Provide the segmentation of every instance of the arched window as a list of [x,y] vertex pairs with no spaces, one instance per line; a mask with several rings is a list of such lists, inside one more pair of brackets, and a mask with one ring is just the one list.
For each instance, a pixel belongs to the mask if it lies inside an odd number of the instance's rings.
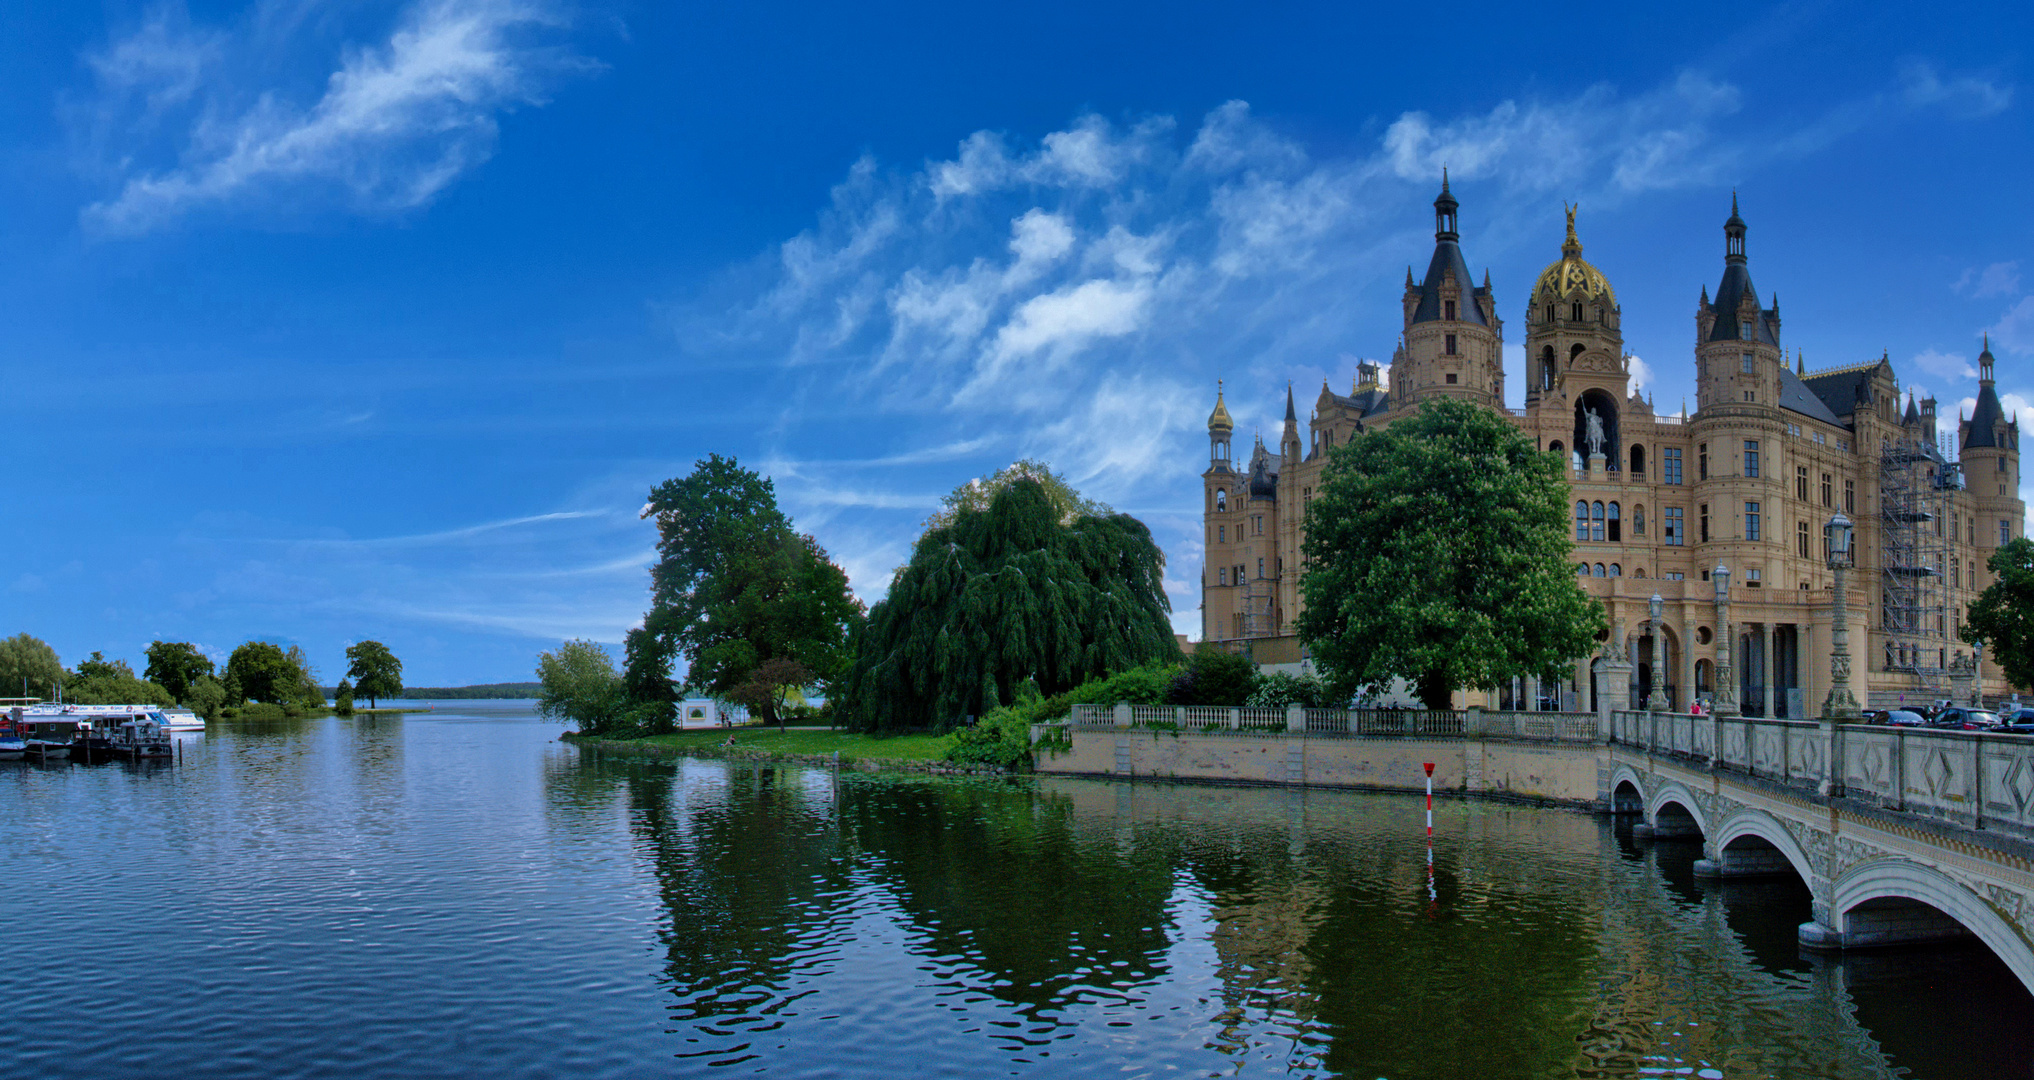
[[1592,504],[1591,509],[1591,540],[1598,542],[1605,541],[1605,505],[1599,501]]
[[1639,567],[1634,569],[1632,577],[1642,579],[1646,577],[1646,573],[1643,567]]
[[1226,512],[1226,489],[1217,488],[1215,495],[1215,507],[1217,512]]
[[1608,504],[1607,511],[1607,539],[1612,542],[1621,542],[1621,519],[1619,503],[1613,501]]
[[1553,388],[1556,370],[1556,359],[1552,345],[1543,346],[1541,357],[1541,389],[1548,390]]
[[1570,348],[1570,359],[1571,363],[1582,355],[1585,350],[1585,346],[1581,343],[1577,343]]
[[1575,302],[1571,304],[1571,320],[1578,322],[1582,321],[1583,315],[1583,305],[1579,302]]
[[1561,455],[1564,451],[1564,445],[1558,439],[1549,443],[1548,448],[1549,452]]
[[1595,563],[1593,569],[1593,576],[1599,578],[1607,577],[1606,573],[1605,564],[1601,563]]
[[1589,564],[1585,562],[1578,567],[1578,576],[1587,578],[1586,577],[1590,576],[1590,568]]
[[1589,538],[1589,504],[1585,501],[1578,501],[1576,505],[1576,540],[1586,542]]
[[1617,563],[1611,563],[1609,566],[1609,577],[1622,577],[1621,565]]
[[1630,454],[1631,473],[1634,479],[1643,478],[1645,470],[1645,452],[1643,447],[1639,445],[1632,445]]

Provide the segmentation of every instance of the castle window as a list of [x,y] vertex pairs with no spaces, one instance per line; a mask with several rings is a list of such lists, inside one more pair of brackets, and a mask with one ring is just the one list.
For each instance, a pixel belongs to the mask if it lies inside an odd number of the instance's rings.
[[1226,525],[1220,525],[1217,527],[1218,537],[1218,543],[1226,543]]
[[1264,562],[1263,558],[1258,558],[1256,567],[1257,573],[1257,577],[1261,580],[1264,576]]
[[1747,501],[1744,505],[1745,509],[1744,516],[1745,540],[1750,541],[1756,541],[1760,539],[1760,526],[1761,520],[1760,503],[1755,501]]
[[1759,443],[1755,440],[1744,440],[1744,468],[1743,475],[1747,478],[1757,478],[1759,474]]
[[1564,446],[1560,441],[1556,440],[1550,442],[1548,446],[1548,452],[1561,455],[1564,451]]
[[1747,588],[1762,588],[1761,570],[1754,568],[1746,570],[1747,578],[1745,584]]
[[1796,473],[1796,497],[1805,502],[1808,498],[1808,469],[1804,466],[1797,466]]
[[1448,373],[1445,377],[1446,384],[1451,385],[1456,385],[1458,382],[1458,377],[1456,373]]
[[1613,501],[1608,504],[1606,521],[1607,525],[1607,539],[1612,542],[1621,542],[1621,531],[1620,508],[1619,503]]
[[1228,586],[1228,569],[1225,567],[1218,569],[1218,585],[1223,586]]
[[1445,337],[1445,350],[1446,354],[1451,356],[1457,354],[1457,339],[1455,334],[1447,334]]
[[1556,310],[1555,305],[1549,304],[1546,309],[1546,321],[1553,322],[1556,318]]
[[1805,521],[1799,521],[1797,525],[1796,535],[1797,543],[1797,555],[1804,558],[1809,557],[1809,527]]
[[1856,513],[1855,502],[1855,481],[1847,478],[1844,485],[1844,509],[1847,514],[1852,514]]
[[[1747,318],[1740,321],[1741,339],[1748,341],[1755,341],[1756,333],[1755,321]],[[1746,354],[1748,362],[1750,354]],[[1748,365],[1746,371],[1750,370]]]
[[1586,562],[1579,565],[1578,572],[1579,577],[1586,577],[1590,576],[1590,565]]
[[1576,506],[1576,540],[1586,542],[1589,538],[1589,507],[1587,501],[1577,501]]
[[1599,501],[1592,504],[1591,509],[1591,540],[1597,542],[1605,541],[1605,508],[1603,503]]
[[1583,317],[1581,303],[1577,302],[1571,304],[1571,321],[1581,322]]
[[2010,519],[2001,519],[1999,523],[1999,545],[2003,546],[2011,542],[2011,523]]
[[1226,512],[1226,490],[1218,488],[1215,495],[1215,507],[1217,512]]
[[1741,374],[1754,374],[1754,354],[1749,352],[1741,353]]
[[1607,576],[1604,563],[1595,563],[1593,567],[1593,577],[1602,578]]
[[1708,505],[1704,504],[1699,507],[1699,542],[1708,543],[1710,539],[1710,517]]
[[1677,485],[1683,484],[1683,457],[1682,450],[1677,447],[1663,448],[1663,483]]
[[1664,509],[1663,538],[1667,546],[1683,546],[1685,539],[1683,512],[1682,508],[1670,507]]
[[1610,563],[1608,576],[1613,577],[1622,577],[1621,565],[1617,563]]
[[1820,490],[1821,505],[1826,508],[1832,506],[1832,474],[1825,472],[1821,474]]
[[1444,301],[1444,319],[1451,321],[1456,320],[1456,301],[1452,300]]
[[1633,479],[1643,479],[1645,472],[1645,452],[1642,446],[1634,445],[1631,449],[1630,456],[1631,472]]
[[1698,446],[1698,480],[1708,480],[1708,459],[1706,443]]

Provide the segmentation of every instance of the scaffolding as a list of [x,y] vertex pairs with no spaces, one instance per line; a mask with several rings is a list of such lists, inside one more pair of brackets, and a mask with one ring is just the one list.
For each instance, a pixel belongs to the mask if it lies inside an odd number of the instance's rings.
[[1882,446],[1879,471],[1881,515],[1883,670],[1912,675],[1916,690],[1933,697],[1947,696],[1952,641],[1949,633],[1950,595],[1943,578],[1951,540],[1944,534],[1951,498],[1961,486],[1960,467],[1931,439],[1899,439]]
[[1254,638],[1275,636],[1278,632],[1275,616],[1275,601],[1276,579],[1260,576],[1248,581],[1244,592],[1242,636],[1246,638]]

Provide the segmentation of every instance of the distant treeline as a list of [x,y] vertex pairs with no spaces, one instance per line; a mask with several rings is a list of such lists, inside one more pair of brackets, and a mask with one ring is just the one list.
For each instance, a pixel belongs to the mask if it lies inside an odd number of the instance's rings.
[[[541,686],[539,682],[506,682],[455,687],[404,687],[400,696],[405,699],[424,700],[482,699],[520,699],[537,697]],[[332,697],[335,688],[326,686],[323,690],[327,697]]]

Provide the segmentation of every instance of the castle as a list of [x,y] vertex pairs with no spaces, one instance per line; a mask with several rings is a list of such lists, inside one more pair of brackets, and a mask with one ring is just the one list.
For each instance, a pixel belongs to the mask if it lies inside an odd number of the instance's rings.
[[[1611,626],[1629,627],[1630,685],[1607,686],[1600,656],[1577,658],[1572,675],[1547,686],[1532,680],[1457,698],[1507,708],[1641,707],[1658,679],[1673,709],[1716,695],[1719,613],[1712,569],[1726,566],[1736,701],[1747,716],[1816,716],[1829,687],[1834,601],[1823,524],[1840,511],[1855,522],[1855,564],[1845,577],[1853,694],[1869,709],[1931,700],[1974,678],[1989,700],[2010,692],[1995,666],[1956,637],[1966,608],[1989,582],[1988,556],[2024,529],[2017,423],[2002,412],[1987,341],[1976,407],[1959,425],[1953,454],[1938,445],[1935,400],[1905,403],[1888,357],[1811,374],[1787,362],[1777,299],[1765,305],[1753,284],[1736,197],[1725,225],[1724,266],[1713,300],[1705,286],[1695,314],[1696,411],[1663,416],[1631,389],[1618,300],[1607,276],[1584,258],[1570,209],[1561,254],[1535,280],[1525,308],[1527,379],[1523,410],[1504,406],[1503,330],[1488,273],[1475,285],[1460,246],[1456,202],[1445,179],[1436,202],[1435,249],[1423,280],[1405,279],[1403,332],[1385,381],[1376,363],[1363,362],[1347,396],[1323,386],[1303,429],[1288,385],[1284,427],[1274,452],[1259,439],[1245,463],[1232,458],[1234,425],[1220,392],[1209,420],[1210,462],[1204,476],[1207,561],[1202,580],[1202,639],[1248,643],[1258,655],[1295,659],[1303,519],[1332,447],[1410,413],[1431,396],[1459,397],[1503,412],[1542,448],[1567,460],[1576,571],[1584,589],[1603,603]],[[1662,596],[1663,670],[1654,672],[1649,600]]]

